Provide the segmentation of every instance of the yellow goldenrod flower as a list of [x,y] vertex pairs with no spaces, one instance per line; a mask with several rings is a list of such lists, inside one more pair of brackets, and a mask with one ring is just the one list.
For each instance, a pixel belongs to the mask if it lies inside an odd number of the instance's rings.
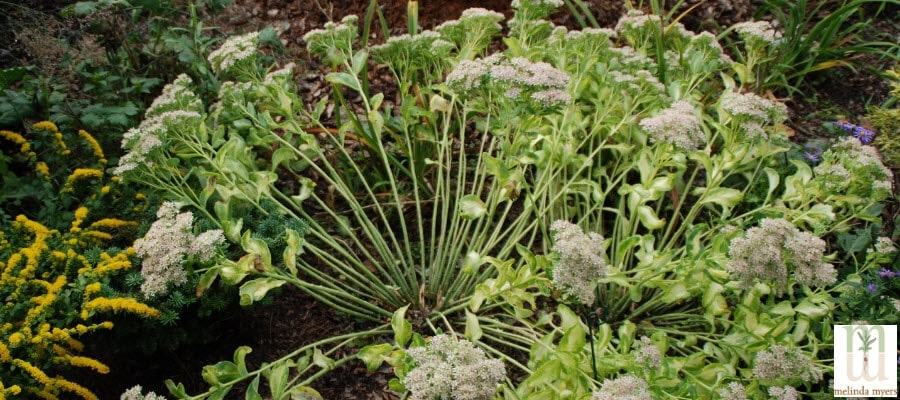
[[103,175],[103,171],[98,169],[84,168],[76,168],[69,176],[65,184],[65,188],[69,191],[73,190],[73,186],[75,182],[82,179],[91,178],[101,178]]
[[41,161],[42,162],[38,162],[35,166],[36,171],[42,176],[43,176],[45,180],[50,178],[50,173],[48,165],[45,162]]
[[63,139],[63,137],[58,128],[55,124],[49,121],[43,121],[33,124],[33,128],[37,130],[41,130],[46,131],[52,134],[57,148],[57,153],[61,155],[66,155],[71,154],[69,150]]
[[111,189],[109,185],[104,185],[101,189],[101,194],[105,195],[109,193],[110,189]]
[[53,133],[59,132],[58,128],[53,122],[49,121],[42,121],[36,123],[32,125],[34,129],[47,131]]
[[83,235],[92,239],[96,242],[101,242],[105,240],[112,240],[112,235],[106,232],[96,231],[91,230],[82,232],[82,236]]
[[94,137],[87,132],[83,130],[79,130],[78,133],[89,145],[92,149],[94,154],[98,159],[101,164],[107,164],[103,151],[101,147]]
[[112,182],[117,183],[120,181],[120,177],[116,176],[112,176],[110,179]]
[[110,272],[129,269],[132,265],[126,253],[120,253],[113,257],[109,257],[109,255],[105,253],[101,255],[102,261],[97,264],[95,271],[99,276],[103,276]]
[[90,311],[96,310],[99,311],[108,311],[117,312],[122,311],[129,312],[147,317],[157,318],[161,316],[161,312],[132,298],[117,298],[113,299],[101,297],[92,300],[84,305],[84,309]]
[[[66,282],[66,277],[63,275],[59,275],[53,284],[49,284],[43,281],[36,280],[32,280],[32,282],[40,283],[47,289],[47,293],[42,296],[37,296],[31,299],[35,304],[32,308],[28,310],[24,324],[26,327],[34,325],[34,320],[44,313],[45,309],[55,301],[59,292],[61,291]],[[41,335],[46,332],[49,332],[50,328],[50,324],[42,324],[37,335]]]
[[146,195],[143,195],[145,194],[139,192],[135,195],[135,199],[138,200],[142,201],[147,199]]
[[83,351],[84,345],[79,341],[73,338],[70,337],[65,340],[67,345],[74,350],[74,351],[79,352]]
[[85,298],[86,298],[93,294],[98,293],[100,292],[102,288],[102,284],[99,282],[94,282],[85,286]]
[[10,362],[11,358],[11,355],[9,350],[7,346],[1,341],[0,342],[0,362]]
[[104,218],[99,220],[92,223],[89,227],[94,228],[119,229],[129,227],[134,227],[138,226],[138,223],[134,221],[129,221],[113,218]]
[[102,363],[94,359],[88,357],[78,356],[67,356],[66,358],[71,366],[80,367],[84,367],[92,369],[96,371],[101,374],[107,374],[109,371],[109,367]]
[[20,153],[25,154],[30,158],[37,157],[31,150],[31,144],[21,135],[17,133],[5,130],[0,130],[0,136],[20,146]]
[[67,391],[74,393],[80,396],[86,400],[99,400],[98,397],[91,392],[87,389],[73,382],[60,378],[56,378],[53,383],[53,387],[54,386]]
[[15,396],[21,393],[21,388],[17,385],[13,385],[8,388],[4,387],[3,383],[0,381],[0,400],[6,400],[6,395],[10,395]]
[[37,381],[42,384],[46,386],[52,386],[54,381],[50,378],[42,371],[28,362],[24,360],[18,359],[13,359],[11,363],[17,366],[25,371]]
[[89,212],[88,208],[82,206],[77,209],[74,214],[75,219],[73,221],[69,232],[76,233],[81,230],[80,226],[83,222]]
[[23,342],[25,338],[23,334],[20,332],[15,332],[8,337],[8,342],[10,346],[17,347]]

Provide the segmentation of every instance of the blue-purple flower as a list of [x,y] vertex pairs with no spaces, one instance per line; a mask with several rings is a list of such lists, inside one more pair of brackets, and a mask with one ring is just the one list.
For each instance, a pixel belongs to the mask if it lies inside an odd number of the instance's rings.
[[876,284],[874,282],[870,282],[867,286],[867,290],[868,292],[873,294],[876,292],[877,288]]
[[830,123],[840,128],[846,132],[852,134],[856,138],[863,144],[869,144],[874,140],[875,132],[867,128],[850,123],[846,122],[836,121]]
[[898,275],[899,274],[891,270],[884,268],[885,269],[881,269],[878,273],[879,277],[884,278],[891,278]]
[[820,161],[823,153],[823,149],[815,144],[806,144],[804,147],[803,157],[811,162],[816,163]]

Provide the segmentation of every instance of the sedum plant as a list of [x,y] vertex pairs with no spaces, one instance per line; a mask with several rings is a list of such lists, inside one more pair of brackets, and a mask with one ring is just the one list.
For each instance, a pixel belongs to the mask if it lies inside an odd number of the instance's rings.
[[[822,390],[836,284],[832,259],[821,236],[844,231],[857,220],[873,220],[872,209],[891,195],[889,174],[870,147],[848,142],[823,155],[824,165],[842,166],[850,180],[866,177],[871,185],[837,185],[798,160],[787,160],[786,107],[777,101],[742,90],[747,78],[710,35],[690,32],[677,23],[633,10],[613,29],[570,31],[539,19],[562,2],[516,0],[505,51],[488,54],[483,36],[453,37],[459,30],[496,34],[493,14],[475,11],[435,32],[412,32],[375,48],[359,48],[354,16],[305,35],[310,53],[327,61],[337,111],[329,121],[327,101],[302,105],[291,78],[293,66],[259,68],[244,43],[250,35],[227,41],[211,60],[224,80],[217,97],[204,104],[185,76],[174,81],[147,113],[148,119],[122,143],[127,151],[117,170],[126,179],[151,185],[217,223],[227,239],[247,254],[202,271],[201,290],[217,279],[240,286],[241,304],[255,303],[276,287],[291,284],[344,314],[379,327],[307,345],[255,371],[247,370],[242,347],[233,359],[203,369],[210,390],[192,397],[174,382],[169,387],[178,398],[221,398],[239,381],[252,380],[246,396],[257,399],[264,378],[277,398],[287,398],[292,390],[307,390],[313,378],[350,358],[330,358],[354,340],[394,332],[393,343],[372,344],[358,352],[371,370],[388,361],[399,375],[390,387],[419,397],[420,388],[406,361],[429,364],[432,360],[405,347],[413,334],[467,340],[526,376],[520,383],[508,378],[500,394],[505,398],[609,398],[625,390],[675,398],[710,398],[720,394],[811,393]],[[249,228],[248,210],[306,223],[306,230],[284,229],[285,246],[275,251]],[[397,99],[368,91],[364,75],[370,55],[390,68],[397,80]],[[757,354],[770,348],[810,365],[793,376],[749,372],[765,362]],[[751,274],[750,264],[765,263],[765,274]]]
[[[83,368],[102,374],[109,372],[109,366],[83,353],[84,347],[79,338],[95,331],[112,329],[113,325],[104,314],[124,312],[148,318],[159,318],[160,311],[116,291],[116,281],[134,266],[135,252],[121,238],[127,237],[138,224],[135,220],[111,217],[109,210],[132,202],[116,177],[108,175],[103,169],[107,160],[97,141],[85,131],[80,131],[75,141],[60,132],[54,124],[46,121],[34,124],[26,134],[0,130],[0,137],[17,152],[3,155],[8,162],[4,181],[7,186],[30,177],[31,184],[11,190],[4,186],[2,213],[18,213],[12,220],[0,219],[0,295],[4,300],[0,310],[0,398],[22,397],[52,399],[61,397],[91,399],[98,398],[87,388],[64,376],[74,368]],[[32,208],[30,201],[17,201],[17,196],[27,199],[33,196],[45,202],[40,209]],[[125,209],[124,216],[133,215]]]

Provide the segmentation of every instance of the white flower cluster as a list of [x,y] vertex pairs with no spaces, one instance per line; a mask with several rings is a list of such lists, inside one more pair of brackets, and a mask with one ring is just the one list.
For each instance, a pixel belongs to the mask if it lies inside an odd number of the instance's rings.
[[602,383],[599,391],[593,394],[590,400],[653,400],[649,390],[649,386],[646,380],[633,376],[627,375],[611,380],[607,379]]
[[119,400],[167,400],[163,395],[158,395],[154,392],[150,392],[146,394],[147,395],[142,394],[142,388],[139,384],[122,393]]
[[564,3],[563,0],[513,0],[511,3],[511,8],[516,9],[521,9],[524,7],[542,7],[557,8],[562,7]]
[[774,44],[782,37],[781,33],[774,29],[771,23],[767,21],[750,21],[748,22],[741,22],[734,25],[733,28],[738,34],[740,38],[747,42]]
[[387,64],[395,71],[408,71],[422,69],[441,62],[441,59],[447,57],[455,46],[441,38],[441,34],[429,30],[413,35],[406,34],[391,36],[386,43],[370,47],[372,54],[379,62]]
[[646,336],[642,336],[639,341],[635,343],[635,358],[638,363],[647,367],[650,369],[659,369],[662,365],[662,353],[652,342],[650,338]]
[[626,15],[622,16],[615,27],[615,31],[622,35],[632,34],[637,33],[643,29],[649,23],[658,29],[661,25],[661,20],[660,16],[651,14],[647,15],[640,10],[634,9],[628,11]]
[[607,61],[610,65],[617,64],[625,71],[647,71],[654,70],[658,67],[655,61],[642,53],[629,46],[623,46],[619,47],[614,47],[609,49],[611,59]]
[[793,267],[794,277],[798,283],[812,287],[823,286],[836,281],[836,271],[832,265],[823,261],[826,245],[823,240],[807,232],[800,231],[790,222],[784,219],[764,218],[758,226],[748,229],[745,236],[732,239],[729,250],[730,260],[727,264],[727,268],[731,274],[737,278],[744,287],[748,287],[756,280],[774,282],[776,290],[783,291],[788,282],[789,266]]
[[498,12],[489,10],[482,8],[470,8],[463,11],[459,19],[446,21],[434,28],[436,32],[440,33],[443,38],[448,40],[460,47],[464,46],[470,39],[475,42],[470,44],[479,47],[486,45],[489,40],[495,35],[502,31],[502,27],[499,22],[504,20],[504,15]]
[[171,111],[178,111],[182,110],[202,112],[203,108],[203,104],[199,98],[193,91],[191,87],[193,83],[190,77],[185,74],[181,74],[169,84],[164,87],[162,92],[151,104],[145,112],[145,118],[149,118]]
[[641,69],[635,72],[633,75],[614,70],[607,73],[613,82],[622,85],[636,95],[649,92],[656,93],[665,99],[665,86],[659,82],[657,78],[653,74],[646,70]]
[[343,18],[338,25],[332,22],[326,23],[322,29],[315,29],[308,32],[303,36],[303,41],[307,43],[307,48],[310,52],[323,58],[327,58],[330,51],[334,48],[350,53],[353,42],[356,40],[358,30],[357,26],[358,18],[356,15],[348,15]]
[[881,254],[888,255],[893,253],[897,251],[897,249],[890,237],[878,237],[874,245],[874,251]]
[[292,61],[280,69],[271,71],[265,76],[264,80],[264,84],[271,85],[280,85],[287,82],[291,82],[293,78],[293,71],[296,65]]
[[718,391],[719,396],[724,400],[747,400],[746,390],[744,386],[737,382],[732,382],[724,388],[720,388]]
[[571,77],[546,62],[533,62],[525,58],[519,57],[506,61],[499,53],[487,57],[470,61],[466,60],[461,61],[457,66],[446,78],[446,83],[455,90],[462,92],[466,92],[481,88],[489,84],[504,88],[504,93],[508,96],[518,96],[523,93],[530,93],[530,98],[545,105],[570,102],[571,97],[565,90]]
[[753,370],[753,374],[755,378],[763,380],[773,380],[777,379],[796,380],[813,383],[820,381],[823,377],[823,373],[821,369],[812,363],[811,359],[802,353],[799,349],[793,348],[789,348],[783,345],[775,345],[770,349],[762,351],[756,354]]
[[417,400],[449,399],[464,400],[488,400],[493,398],[498,382],[505,377],[505,367],[501,360],[487,359],[484,352],[466,340],[459,340],[444,333],[431,338],[426,347],[409,348],[408,354],[418,365],[411,370],[403,380],[403,384],[411,393],[410,399]]
[[784,386],[782,387],[769,387],[768,390],[769,395],[773,397],[776,400],[799,400],[799,395],[798,391],[794,388],[789,386]]
[[192,233],[193,217],[191,212],[179,213],[179,204],[172,202],[164,202],[157,212],[157,218],[143,238],[135,240],[134,247],[136,254],[142,258],[142,266],[141,273],[145,280],[141,287],[141,292],[148,298],[165,293],[169,284],[177,286],[186,282],[187,278],[181,265],[186,256],[195,256],[201,262],[210,261],[215,255],[217,247],[226,241],[221,230],[209,230],[196,236]]
[[654,117],[644,119],[639,122],[640,127],[651,135],[651,142],[659,142],[670,143],[683,150],[692,151],[703,147],[707,140],[706,135],[701,126],[701,122],[694,107],[687,101],[680,100],[672,104],[670,108],[664,110]]
[[842,138],[836,143],[823,153],[821,163],[815,168],[816,176],[813,180],[829,191],[845,194],[852,194],[861,197],[879,201],[891,196],[893,189],[893,172],[884,165],[876,148],[862,143],[854,137],[848,136]]
[[703,59],[709,61],[716,60],[720,66],[731,66],[733,61],[724,51],[716,36],[706,30],[693,36],[688,47],[684,52],[685,55],[698,54],[703,54]]
[[722,97],[719,104],[721,108],[732,116],[740,119],[740,128],[748,138],[760,137],[765,138],[767,137],[763,127],[765,124],[780,123],[787,119],[788,111],[786,106],[782,103],[766,99],[752,93],[743,93],[727,92]]
[[552,280],[555,286],[563,290],[568,294],[575,297],[584,304],[591,305],[595,299],[596,280],[606,276],[606,264],[602,254],[604,238],[599,234],[592,232],[586,235],[580,227],[570,222],[562,220],[557,220],[552,223],[550,228],[555,242],[552,249],[558,254],[559,258],[557,263],[552,272]]
[[114,169],[113,173],[120,176],[143,165],[149,167],[155,165],[149,155],[153,150],[162,146],[171,131],[178,130],[194,131],[202,121],[203,105],[199,98],[190,88],[192,81],[187,75],[181,74],[171,83],[165,86],[160,96],[155,99],[145,113],[145,119],[136,127],[132,128],[123,135],[121,147],[129,152],[120,158],[118,166]]
[[259,32],[253,32],[242,35],[231,37],[224,42],[223,45],[209,54],[208,59],[213,71],[217,73],[225,73],[241,62],[255,57],[258,49],[258,40]]

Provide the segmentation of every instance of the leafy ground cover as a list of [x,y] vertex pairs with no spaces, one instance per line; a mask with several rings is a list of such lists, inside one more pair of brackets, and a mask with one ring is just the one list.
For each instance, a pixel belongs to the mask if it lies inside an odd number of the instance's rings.
[[[416,374],[397,362],[405,344],[423,345],[406,327],[426,336],[453,329],[469,340],[493,337],[512,377],[531,380],[518,394],[548,399],[546,370],[564,370],[572,375],[552,377],[583,396],[591,376],[579,336],[608,337],[606,360],[614,366],[598,372],[611,380],[619,370],[646,377],[655,387],[690,397],[714,392],[728,366],[749,369],[763,363],[726,345],[699,359],[686,358],[702,344],[731,340],[765,349],[784,340],[795,348],[774,350],[775,357],[828,342],[816,329],[840,318],[877,319],[875,293],[896,297],[896,290],[877,269],[896,270],[896,259],[866,255],[880,236],[891,236],[897,211],[889,193],[815,180],[849,170],[875,183],[889,177],[873,163],[854,164],[850,159],[867,160],[853,141],[828,151],[821,141],[846,136],[867,137],[869,106],[891,107],[886,80],[874,73],[890,66],[897,47],[801,59],[769,53],[764,42],[754,50],[739,30],[722,43],[743,69],[728,70],[733,82],[715,80],[716,57],[684,63],[657,56],[687,43],[666,33],[641,30],[645,15],[632,14],[634,27],[617,25],[626,7],[587,3],[588,13],[564,11],[552,20],[574,32],[596,20],[598,26],[617,29],[621,40],[656,61],[623,59],[607,71],[585,72],[581,57],[621,58],[598,48],[570,48],[544,25],[506,3],[419,2],[417,30],[435,29],[473,6],[497,11],[487,21],[519,20],[506,28],[507,42],[462,38],[445,58],[406,58],[387,45],[364,52],[348,27],[369,26],[372,45],[409,32],[407,2],[389,2],[374,14],[366,2],[315,3],[239,1],[222,8],[212,2],[169,14],[161,8],[151,14],[181,22],[181,35],[158,35],[160,51],[143,51],[127,65],[142,76],[117,79],[125,88],[92,91],[133,93],[104,105],[102,95],[68,103],[50,91],[43,102],[6,93],[17,117],[49,114],[64,123],[119,131],[170,112],[168,103],[152,101],[165,83],[178,108],[215,121],[209,136],[193,135],[194,120],[164,120],[174,143],[166,155],[175,174],[144,171],[134,176],[120,153],[117,174],[162,190],[157,194],[192,204],[200,224],[193,234],[219,229],[234,245],[220,265],[193,259],[188,294],[200,287],[224,298],[228,292],[212,280],[241,283],[241,303],[251,308],[191,304],[176,291],[158,307],[184,319],[199,308],[215,322],[214,331],[156,331],[150,338],[171,335],[203,336],[202,343],[139,352],[99,345],[114,339],[98,336],[88,352],[107,362],[112,372],[99,378],[88,373],[80,382],[110,399],[135,383],[164,394],[163,378],[185,383],[188,393],[201,393],[245,366],[250,372],[299,349],[309,351],[306,366],[298,366],[306,351],[268,370],[335,369],[310,384],[325,398],[396,398],[386,387],[395,373],[407,378]],[[729,286],[723,274],[734,273],[736,283],[760,284],[742,273],[740,246],[759,246],[756,228],[821,250],[817,259],[787,258],[791,271],[835,266],[841,279],[857,279],[843,289],[850,306],[838,308],[823,298],[838,291],[808,289],[833,283],[771,273],[772,287]],[[221,44],[214,39],[263,30],[268,24],[276,28],[250,41],[270,44],[258,61],[273,70],[257,70],[255,64],[226,65],[227,51],[207,67],[203,59]],[[759,12],[756,5],[737,2],[696,7],[681,20],[689,30],[726,28]],[[598,297],[565,276],[566,253],[604,242],[582,231],[603,233],[610,253],[571,256],[609,274]],[[621,111],[590,82],[616,87],[607,77],[634,71],[632,63],[656,74],[621,92],[637,108]],[[538,82],[501,78],[503,70],[514,70],[521,76],[581,76],[578,101],[595,102],[575,111],[556,108],[563,79]],[[756,156],[743,159],[735,135],[748,135],[741,123],[786,140],[755,149]],[[375,329],[374,333],[328,355],[303,347],[336,336]],[[110,71],[85,70],[85,60],[71,60],[70,86],[109,82]],[[450,79],[460,64],[496,71],[497,87]],[[703,135],[705,143],[662,136],[668,114],[697,115],[678,126]],[[876,18],[872,30],[858,32],[867,44],[896,38],[897,20]],[[630,353],[650,353],[653,346],[670,355],[661,371],[637,368]],[[849,23],[896,10],[896,3],[872,2],[845,15]],[[693,155],[687,159],[628,149],[626,143],[664,144]],[[720,93],[757,93],[755,110],[742,114]],[[365,358],[377,372],[367,371],[354,352],[391,328],[394,341],[370,348]],[[536,103],[489,102],[479,90],[530,95]],[[640,160],[631,168],[584,170],[588,158],[601,155],[615,165]],[[803,385],[770,376],[751,381],[746,390]],[[812,70],[837,66],[848,57],[861,57],[877,68]],[[840,10],[836,2],[795,6],[822,16]],[[682,258],[705,264],[719,274],[701,279]],[[163,54],[173,54],[186,66],[154,71],[147,61],[178,63]],[[529,320],[537,309],[547,311],[549,320],[518,326],[510,318]],[[597,309],[607,331],[593,332],[589,309]],[[140,298],[141,282],[133,275],[132,286],[116,291]],[[731,322],[716,324],[688,316],[698,311]],[[194,99],[221,99],[218,108],[195,107]],[[131,155],[140,147],[140,134],[125,135]],[[662,104],[652,98],[655,92],[687,101]],[[455,137],[452,143],[427,139],[436,132]],[[582,228],[549,224],[556,219],[578,221]],[[788,104],[791,119],[784,119],[774,100]],[[571,165],[555,165],[561,154],[576,155]],[[516,201],[533,191],[538,194],[530,207]],[[626,182],[636,195],[606,189]],[[824,188],[841,191],[844,200],[833,202]],[[704,283],[696,288],[676,283],[688,277]],[[820,375],[823,362],[797,374]],[[415,362],[427,365],[428,355],[410,351]],[[684,219],[696,224],[692,233],[677,228]],[[476,275],[454,275],[448,267],[477,271]],[[507,48],[506,59],[480,57]],[[695,373],[690,389],[675,382]],[[715,232],[729,238],[731,243],[707,240]],[[537,341],[556,350],[549,352],[528,347]],[[659,81],[684,85],[660,92]],[[99,140],[117,148],[116,134]],[[881,116],[879,141],[889,137]],[[176,79],[174,71],[186,71],[193,79]],[[572,151],[540,143],[569,143]],[[375,366],[382,355],[395,367]],[[558,70],[524,60],[550,61]],[[573,140],[581,135],[600,138],[597,142]],[[589,191],[592,179],[609,184]],[[413,145],[409,137],[426,138],[425,145]],[[687,7],[666,14],[668,23]],[[446,76],[448,87],[430,86]],[[474,164],[471,177],[457,174]],[[307,256],[296,256],[305,239]],[[116,340],[147,327],[135,326]],[[564,126],[607,126],[568,130]],[[535,214],[547,225],[536,229]],[[663,279],[644,274],[655,268]],[[541,54],[569,54],[571,60]],[[433,199],[456,199],[449,206]],[[815,243],[809,232],[828,240]],[[504,292],[505,283],[522,291]],[[636,118],[626,125],[609,121]],[[776,313],[752,304],[775,306]],[[139,231],[154,230],[149,220]],[[653,319],[668,314],[675,322]],[[269,371],[262,382],[275,383]]]

